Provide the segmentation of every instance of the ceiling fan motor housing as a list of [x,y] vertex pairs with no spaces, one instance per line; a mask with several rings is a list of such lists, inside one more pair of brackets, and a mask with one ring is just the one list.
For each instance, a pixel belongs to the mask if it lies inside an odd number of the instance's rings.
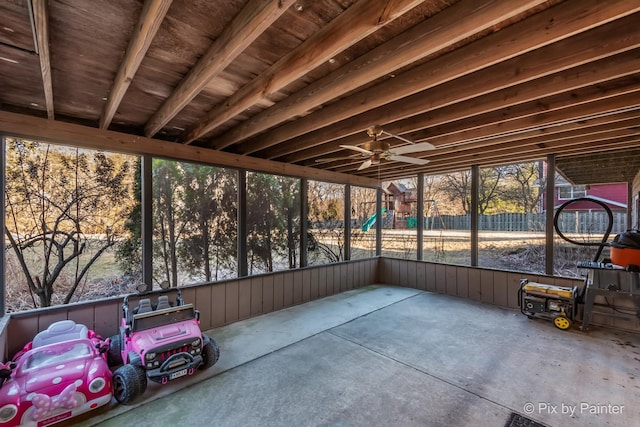
[[375,141],[364,142],[366,143],[361,144],[362,148],[363,148],[374,153],[381,153],[390,149],[390,144],[386,142],[374,140]]

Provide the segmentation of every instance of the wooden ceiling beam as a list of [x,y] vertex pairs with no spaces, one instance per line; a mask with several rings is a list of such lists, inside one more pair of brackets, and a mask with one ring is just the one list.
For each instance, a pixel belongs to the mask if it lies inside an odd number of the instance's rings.
[[[624,86],[620,88],[589,88],[584,92],[570,92],[532,101],[512,111],[505,112],[497,111],[480,119],[475,117],[467,124],[468,120],[464,119],[450,124],[460,126],[459,130],[449,129],[439,129],[443,135],[434,135],[427,139],[440,149],[472,143],[476,146],[484,146],[491,145],[495,139],[501,138],[506,134],[514,134],[518,139],[518,132],[530,132],[534,129],[547,129],[560,125],[564,122],[571,122],[577,125],[584,122],[591,122],[591,118],[603,115],[611,115],[630,110],[629,115],[635,115],[640,108],[639,94],[640,90],[640,81],[636,80],[634,84]],[[303,162],[302,165],[310,165],[312,162]]]
[[[531,158],[531,153],[560,154],[571,150],[582,149],[584,154],[586,147],[607,146],[611,144],[624,144],[629,141],[633,141],[640,138],[640,131],[632,129],[619,129],[607,132],[598,132],[586,135],[574,134],[570,136],[564,136],[556,135],[552,138],[545,139],[539,137],[513,142],[508,142],[485,148],[483,152],[473,149],[453,153],[449,156],[445,155],[437,155],[428,165],[422,166],[426,169],[433,165],[445,163],[459,167],[469,167],[474,164],[485,164],[489,162],[495,163],[496,159],[508,159],[506,164],[523,162],[525,158]],[[393,174],[405,168],[402,164],[394,163],[394,165],[388,164],[383,173]],[[374,171],[360,175],[367,176],[375,175]],[[514,155],[514,149],[518,149],[518,156]]]
[[[582,137],[592,140],[593,138],[608,139],[640,134],[640,130],[631,128],[640,126],[640,109],[617,116],[603,117],[599,119],[589,120],[584,123],[575,123],[550,128],[540,129],[517,135],[509,135],[479,142],[471,142],[457,146],[455,150],[438,150],[422,153],[419,157],[431,161],[447,160],[453,163],[459,160],[466,160],[478,157],[489,157],[500,154],[507,150],[513,150],[516,155],[521,153],[520,149],[515,150],[514,147],[522,147],[526,151],[527,146],[538,147],[547,146],[551,144],[555,147],[562,147],[563,141],[574,145]],[[334,166],[328,164],[324,169],[345,173],[356,173],[358,167],[362,164],[362,160]],[[402,163],[395,162],[385,164],[385,171],[389,172],[404,168]]]
[[149,120],[145,126],[145,134],[152,137],[160,130],[206,87],[209,82],[217,76],[270,26],[293,4],[296,0],[282,0],[278,1],[266,0],[250,0],[224,31],[212,44],[204,55],[189,72]]
[[[342,135],[352,135],[365,129],[373,123],[381,124],[405,119],[409,120],[420,119],[415,117],[448,106],[456,110],[455,104],[478,98],[478,102],[482,103],[482,96],[489,96],[493,101],[493,108],[483,104],[480,108],[495,109],[508,104],[510,100],[500,97],[508,93],[507,88],[520,85],[519,89],[529,95],[530,99],[564,91],[562,80],[554,81],[552,75],[586,64],[592,61],[599,60],[640,47],[640,32],[630,30],[637,25],[635,15],[578,35],[560,43],[551,45],[495,65],[485,69],[355,116],[331,126],[320,129],[269,149],[268,158],[275,159],[293,152],[322,144],[335,139]],[[547,84],[536,85],[534,81],[548,76]],[[565,77],[566,84],[570,84],[572,78],[565,73],[561,75]],[[593,65],[584,68],[594,70],[599,66]],[[515,96],[519,97],[518,91],[514,90]],[[621,29],[621,33],[615,33],[616,29]],[[323,109],[313,115],[322,114]],[[498,92],[492,98],[491,92]],[[476,108],[476,114],[481,111]]]
[[[513,159],[526,152],[529,147],[534,149],[553,146],[555,148],[561,148],[569,145],[573,145],[587,141],[600,141],[609,139],[640,136],[640,129],[632,129],[640,125],[640,111],[636,111],[636,116],[628,119],[609,123],[588,122],[580,128],[563,127],[558,129],[553,128],[554,132],[522,135],[515,137],[498,138],[482,145],[471,144],[458,146],[453,149],[438,150],[422,153],[421,158],[427,159],[431,162],[444,161],[455,162],[490,158],[496,155],[505,154],[510,151]],[[337,172],[346,173],[355,173],[362,162],[355,162],[349,165],[330,169]],[[385,164],[385,171],[389,172],[404,168],[403,163],[395,162]]]
[[146,0],[137,23],[135,27],[123,60],[117,73],[114,83],[104,107],[99,123],[100,129],[107,129],[109,126],[119,106],[151,44],[173,0]]
[[[611,88],[607,81],[635,74],[640,67],[640,58],[638,50],[621,54],[610,60],[606,59],[573,68],[529,82],[507,88],[479,97],[416,115],[406,119],[385,124],[384,128],[389,132],[407,137],[417,142],[445,134],[467,130],[493,123],[499,123],[529,116],[537,115],[541,112],[551,112],[558,109],[624,93],[625,89]],[[339,145],[357,145],[367,138],[361,133],[355,134],[278,158],[279,161],[296,163],[342,150]]]
[[233,118],[248,108],[270,96],[338,54],[410,10],[425,0],[360,0],[338,16],[294,50],[273,65],[222,103],[209,111],[203,121],[185,132],[180,139],[184,142],[189,143],[204,136],[218,126]]
[[[640,121],[637,117],[626,121],[586,127],[582,129],[569,129],[550,134],[527,136],[517,139],[506,138],[497,140],[491,144],[478,146],[472,143],[467,146],[463,146],[454,151],[448,150],[444,152],[435,151],[431,154],[421,157],[427,159],[431,162],[448,161],[452,163],[461,162],[467,162],[471,159],[482,159],[506,155],[510,153],[515,156],[527,153],[532,150],[536,150],[544,148],[551,149],[560,149],[580,144],[602,142],[609,140],[640,136],[640,130],[631,128],[640,125]],[[403,164],[396,162],[385,167],[385,171],[390,172],[395,169],[401,169]],[[346,167],[332,169],[334,172],[351,173]],[[356,170],[358,165],[351,169]]]
[[53,91],[51,69],[49,45],[49,25],[47,0],[32,0],[33,14],[34,23],[36,34],[36,42],[40,65],[47,115],[48,119],[54,120],[54,106]]
[[[444,49],[541,4],[544,0],[486,0],[482,2],[475,0],[466,0],[457,3],[415,26],[317,81],[236,126],[210,143],[211,148],[223,149],[311,110],[327,102],[403,67]],[[250,154],[244,150],[240,150],[240,154]]]
[[303,177],[316,180],[370,187],[378,187],[378,182],[372,179],[353,175],[348,175],[312,168],[237,155],[204,148],[187,146],[171,142],[57,121],[49,120],[10,112],[0,111],[0,133],[9,136],[13,136],[92,149],[140,155],[147,154],[159,157],[242,169],[286,176]]
[[[586,142],[583,144],[572,145],[562,148],[541,148],[530,150],[523,154],[518,160],[513,160],[513,153],[498,155],[489,158],[479,159],[474,163],[482,167],[489,167],[528,162],[528,161],[543,160],[549,154],[554,154],[560,156],[568,156],[590,152],[604,152],[635,147],[640,147],[640,138],[620,138],[602,142]],[[467,162],[448,162],[444,160],[426,166],[396,171],[381,171],[379,174],[373,170],[371,173],[362,175],[373,177],[382,181],[392,179],[396,179],[409,176],[414,176],[418,173],[424,173],[428,175],[458,172],[470,168],[471,163]]]
[[[337,137],[362,131],[372,124],[398,120],[445,104],[434,96],[441,91],[439,87],[431,93],[426,90],[467,75],[466,84],[471,81],[473,88],[466,87],[469,97],[535,78],[535,74],[546,70],[547,75],[598,57],[598,53],[589,50],[599,48],[601,57],[611,55],[599,38],[611,43],[613,49],[630,49],[633,42],[624,39],[631,33],[636,33],[634,26],[637,16],[619,20],[609,25],[601,25],[640,10],[640,4],[633,5],[621,0],[604,3],[594,0],[565,2],[461,48],[437,58],[386,81],[329,105],[311,115],[286,124],[243,144],[240,148],[245,152],[255,152],[288,141],[286,146],[296,150],[321,144]],[[448,86],[445,98],[449,104],[463,100],[463,94],[456,83]],[[392,102],[404,97],[413,98],[415,109],[399,110],[400,105]],[[526,69],[520,64],[525,58],[533,61]],[[477,71],[483,69],[498,73],[489,75]],[[570,37],[571,42],[565,45],[557,42]],[[546,55],[553,54],[553,61],[539,53],[544,50]],[[289,154],[286,150],[278,150],[278,156]],[[622,24],[627,32],[617,28]],[[379,108],[388,103],[390,108]],[[482,75],[489,80],[478,79]]]

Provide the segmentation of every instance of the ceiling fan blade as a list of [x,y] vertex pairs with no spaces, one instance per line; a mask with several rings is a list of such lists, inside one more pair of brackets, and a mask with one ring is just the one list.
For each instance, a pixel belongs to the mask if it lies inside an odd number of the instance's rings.
[[366,161],[362,163],[358,169],[358,171],[365,169],[371,166],[372,164],[372,160],[366,160]]
[[393,155],[397,155],[427,151],[435,149],[433,145],[427,142],[424,142],[411,145],[405,145],[398,147],[394,147],[389,150]]
[[390,160],[408,163],[419,165],[425,165],[430,162],[428,161],[430,160],[425,159],[403,156],[392,155],[392,156],[385,157],[389,160]]
[[357,146],[351,145],[340,145],[341,148],[353,150],[357,151],[363,154],[370,155],[374,153],[370,151]]
[[415,144],[415,142],[399,135],[394,134],[386,131],[381,131],[381,133],[382,133],[395,138],[406,142],[410,144]]

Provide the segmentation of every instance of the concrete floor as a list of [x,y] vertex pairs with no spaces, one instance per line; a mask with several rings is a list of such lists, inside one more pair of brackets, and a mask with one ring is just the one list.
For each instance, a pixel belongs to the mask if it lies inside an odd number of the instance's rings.
[[593,327],[589,333],[557,330],[549,320],[530,320],[518,312],[454,297],[397,287],[373,286],[336,295],[206,332],[221,346],[221,359],[213,368],[162,386],[150,383],[146,392],[133,406],[114,405],[73,420],[69,425],[144,426],[207,425],[230,426],[504,426],[513,411],[548,426],[640,426],[640,335]]

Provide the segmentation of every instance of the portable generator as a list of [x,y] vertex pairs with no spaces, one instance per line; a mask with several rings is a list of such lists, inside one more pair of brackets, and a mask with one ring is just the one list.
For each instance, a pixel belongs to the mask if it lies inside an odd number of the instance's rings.
[[555,326],[562,330],[566,330],[570,328],[576,316],[579,290],[577,286],[572,288],[532,282],[527,279],[520,280],[520,288],[518,294],[518,303],[522,313],[531,318],[535,315],[541,315],[544,317],[552,319]]

